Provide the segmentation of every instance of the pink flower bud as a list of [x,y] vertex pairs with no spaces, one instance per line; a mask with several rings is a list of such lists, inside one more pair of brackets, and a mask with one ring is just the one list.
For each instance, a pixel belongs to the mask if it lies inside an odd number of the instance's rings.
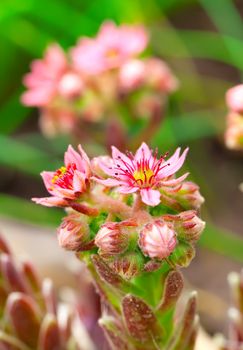
[[203,204],[205,200],[204,199],[201,195],[199,191],[199,186],[192,182],[186,181],[182,183],[182,185],[176,194],[176,198],[181,205],[186,209],[199,209],[202,204]]
[[153,88],[163,92],[168,93],[172,92],[176,90],[178,86],[178,82],[176,78],[174,77],[166,63],[161,60],[157,58],[151,58],[147,60],[146,64],[146,68],[145,72],[147,84]]
[[228,114],[227,119],[227,128],[225,134],[225,142],[226,146],[230,149],[241,150],[243,149],[243,116],[239,114],[232,112]]
[[145,67],[144,62],[138,59],[132,59],[124,64],[120,69],[119,74],[119,84],[122,91],[129,92],[129,91],[137,89],[143,83],[145,76]]
[[242,113],[243,111],[243,84],[240,84],[228,90],[226,94],[226,102],[229,109],[234,112],[238,113]]
[[67,250],[77,251],[78,250],[88,241],[89,237],[89,227],[86,221],[84,220],[83,219],[83,215],[74,213],[67,216],[63,219],[62,223],[58,229],[58,237],[59,245]]
[[95,238],[95,244],[99,247],[102,254],[107,255],[119,254],[124,253],[127,249],[130,243],[131,237],[130,231],[128,226],[135,226],[132,224],[125,221],[119,223],[109,222],[104,224],[98,232]]
[[205,222],[200,219],[196,214],[196,212],[192,210],[188,210],[177,215],[164,215],[163,218],[166,222],[169,222],[173,224],[174,229],[179,237],[183,238],[189,241],[197,241],[199,238],[205,227]]
[[147,224],[140,233],[139,245],[144,254],[152,258],[164,259],[170,255],[174,249],[177,244],[175,231],[168,226],[163,220],[157,220],[152,223]]
[[120,257],[120,256],[116,257],[111,265],[112,268],[120,275],[124,278],[128,280],[137,275],[142,271],[143,267],[143,260],[142,256],[136,253],[131,253]]
[[64,74],[60,80],[58,84],[58,91],[63,97],[68,98],[72,98],[78,96],[83,92],[84,86],[83,82],[80,76],[77,74],[73,72],[69,72],[65,74]]

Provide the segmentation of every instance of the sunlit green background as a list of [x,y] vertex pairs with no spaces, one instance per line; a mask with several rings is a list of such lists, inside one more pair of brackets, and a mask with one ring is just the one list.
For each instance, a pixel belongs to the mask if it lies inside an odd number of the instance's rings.
[[0,215],[11,217],[44,226],[57,226],[63,213],[55,209],[49,209],[38,206],[30,202],[28,198],[44,193],[39,176],[40,170],[56,168],[60,164],[62,155],[68,140],[63,138],[48,141],[38,132],[38,112],[21,106],[18,98],[23,90],[21,82],[22,76],[28,71],[31,60],[42,56],[44,48],[53,41],[58,41],[65,49],[73,45],[79,36],[95,34],[103,20],[112,19],[119,23],[125,23],[144,22],[151,32],[150,50],[152,54],[164,58],[169,64],[180,81],[180,89],[171,99],[168,114],[165,122],[154,138],[153,143],[164,151],[171,150],[178,145],[190,145],[190,153],[187,164],[193,180],[200,184],[202,193],[206,199],[202,214],[208,223],[200,244],[234,260],[243,261],[242,212],[242,195],[237,187],[243,179],[242,154],[226,151],[223,142],[226,110],[224,96],[226,89],[240,81],[243,68],[243,24],[241,15],[243,11],[242,1],[221,0],[90,0],[1,0],[0,5],[0,168]]

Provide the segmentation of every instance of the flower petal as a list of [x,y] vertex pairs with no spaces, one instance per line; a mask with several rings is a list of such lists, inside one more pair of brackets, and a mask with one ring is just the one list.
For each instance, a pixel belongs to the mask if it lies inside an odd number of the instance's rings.
[[160,178],[165,177],[172,175],[178,171],[182,166],[185,160],[187,154],[189,150],[189,148],[186,148],[180,157],[179,156],[180,148],[178,148],[174,154],[168,161],[163,164],[165,165],[169,165],[165,167],[159,172],[159,176]]
[[122,185],[118,188],[118,192],[121,193],[127,194],[129,193],[133,193],[137,191],[138,189],[138,187],[131,187]]
[[64,207],[68,206],[68,201],[65,200],[61,198],[52,196],[54,197],[33,198],[32,197],[32,201],[33,201],[38,204],[45,206],[52,207],[56,206],[59,207]]
[[107,179],[101,179],[94,176],[92,177],[91,178],[91,179],[99,183],[108,187],[120,186],[121,184],[122,183],[118,180],[109,178]]
[[147,189],[143,189],[139,192],[141,193],[142,201],[146,204],[150,206],[155,206],[159,204],[160,202],[160,192],[157,190],[153,190],[149,188],[145,188]]
[[146,143],[144,142],[143,142],[136,152],[134,158],[137,162],[138,161],[142,159],[150,159],[152,155],[152,153],[150,149]]

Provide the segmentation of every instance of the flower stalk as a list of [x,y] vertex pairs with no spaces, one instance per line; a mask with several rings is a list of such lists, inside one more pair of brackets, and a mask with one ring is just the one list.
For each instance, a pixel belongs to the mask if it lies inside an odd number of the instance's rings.
[[[50,206],[62,206],[65,201],[67,214],[58,232],[59,242],[65,249],[76,251],[76,256],[85,263],[91,274],[102,303],[102,315],[99,322],[102,327],[112,349],[145,350],[176,350],[193,349],[198,327],[198,317],[196,313],[196,293],[191,294],[185,307],[178,310],[177,303],[183,288],[183,278],[179,268],[189,265],[195,254],[195,245],[206,224],[198,216],[197,211],[203,201],[197,185],[185,181],[188,174],[176,177],[176,172],[182,167],[189,149],[180,154],[180,148],[166,161],[166,155],[159,157],[157,149],[154,153],[144,142],[134,155],[128,152],[124,154],[114,147],[112,149],[112,157],[103,156],[90,160],[80,145],[76,151],[70,146],[65,154],[63,167],[54,172],[44,172],[42,176],[46,187],[51,196],[44,199],[33,199],[40,204]],[[163,201],[167,197],[172,201]]]

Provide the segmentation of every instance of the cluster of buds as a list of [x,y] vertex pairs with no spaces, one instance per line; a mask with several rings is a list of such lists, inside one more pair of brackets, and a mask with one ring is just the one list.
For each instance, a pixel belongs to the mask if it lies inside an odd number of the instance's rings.
[[229,112],[227,116],[227,128],[225,134],[225,141],[226,145],[229,149],[242,150],[243,148],[243,84],[241,84],[229,89],[226,95],[226,102],[229,109]]
[[[76,252],[77,257],[85,262],[90,271],[105,308],[100,323],[113,349],[141,350],[166,349],[193,349],[198,323],[195,306],[196,302],[194,293],[190,298],[182,318],[175,314],[175,307],[183,286],[183,280],[178,268],[188,266],[195,254],[194,247],[204,228],[205,224],[198,215],[198,211],[204,200],[200,194],[198,186],[186,180],[188,173],[176,177],[176,172],[182,167],[189,149],[182,152],[179,147],[169,159],[165,156],[158,156],[158,150],[153,151],[143,142],[134,155],[130,152],[122,153],[116,147],[112,147],[112,156],[100,156],[90,160],[79,144],[77,153],[70,145],[64,157],[64,166],[53,172],[43,172],[42,177],[50,196],[45,198],[33,198],[36,203],[48,206],[57,206],[65,208],[67,214],[58,230],[58,241],[63,248]],[[177,329],[176,336],[171,330]]]
[[35,269],[31,263],[26,261],[19,262],[15,260],[10,250],[3,237],[0,237],[0,267],[1,271],[0,294],[0,350],[34,350],[38,348],[40,350],[91,350],[95,348],[89,336],[76,311],[70,303],[58,302],[52,283],[50,279],[45,279],[41,281]]
[[84,251],[97,252],[108,265],[118,273],[129,279],[153,267],[160,267],[165,261],[173,266],[179,265],[186,266],[194,255],[194,246],[204,228],[205,224],[197,214],[203,199],[199,192],[198,186],[191,182],[186,181],[187,173],[176,178],[175,173],[183,166],[188,149],[181,153],[179,148],[167,161],[164,156],[157,157],[158,150],[154,152],[143,142],[134,155],[130,153],[124,154],[114,147],[112,149],[112,157],[102,156],[90,160],[79,144],[77,153],[70,145],[64,157],[64,166],[53,172],[43,172],[42,177],[47,190],[51,196],[43,198],[33,198],[35,202],[43,205],[65,207],[67,214],[58,230],[58,241],[63,248],[77,252]]
[[45,135],[50,136],[60,133],[73,133],[81,122],[98,122],[105,117],[109,119],[120,116],[118,111],[121,104],[128,109],[128,114],[136,118],[151,117],[154,113],[158,114],[164,106],[166,97],[177,88],[177,81],[166,64],[160,58],[141,58],[140,56],[146,48],[148,43],[148,34],[143,26],[133,25],[135,26],[123,25],[118,27],[112,22],[104,22],[95,38],[82,37],[74,48],[71,48],[67,54],[56,44],[49,46],[42,60],[35,60],[31,66],[31,72],[24,77],[24,83],[28,90],[22,95],[22,102],[28,106],[38,106],[41,110],[40,126]]

